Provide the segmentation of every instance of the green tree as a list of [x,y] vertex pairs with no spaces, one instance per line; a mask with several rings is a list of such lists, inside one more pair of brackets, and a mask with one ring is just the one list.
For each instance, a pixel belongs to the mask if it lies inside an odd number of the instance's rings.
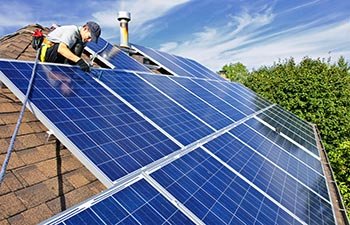
[[226,65],[223,67],[221,72],[223,72],[226,78],[227,78],[231,81],[235,81],[237,82],[244,83],[245,82],[247,78],[249,73],[247,69],[242,63],[238,62],[239,63],[230,64]]
[[[324,145],[328,154],[348,212],[350,212],[350,116],[350,67],[342,56],[336,63],[331,64],[330,59],[326,60],[305,58],[298,64],[292,58],[280,61],[269,67],[265,66],[248,74],[242,83],[262,96],[292,112],[302,118],[317,125],[320,131]],[[227,66],[225,70],[230,71]]]
[[331,162],[332,168],[334,168],[334,173],[338,181],[338,185],[341,193],[342,194],[344,203],[347,209],[349,209],[350,207],[350,175],[349,177],[350,171],[350,140],[344,142],[337,148],[333,151],[329,153],[329,158]]

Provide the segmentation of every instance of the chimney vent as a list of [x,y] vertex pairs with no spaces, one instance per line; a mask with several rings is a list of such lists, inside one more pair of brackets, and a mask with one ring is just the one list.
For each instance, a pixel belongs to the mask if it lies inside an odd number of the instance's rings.
[[123,47],[129,48],[128,27],[128,23],[131,19],[130,12],[123,11],[119,11],[118,14],[118,21],[120,21],[120,46]]

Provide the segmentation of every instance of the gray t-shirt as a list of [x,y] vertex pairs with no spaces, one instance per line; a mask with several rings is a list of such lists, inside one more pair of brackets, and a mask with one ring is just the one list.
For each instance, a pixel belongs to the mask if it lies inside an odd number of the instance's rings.
[[54,30],[48,34],[47,39],[52,42],[55,43],[61,43],[61,42],[65,43],[68,47],[68,48],[72,48],[74,44],[78,42],[82,42],[81,37],[79,30],[79,27],[78,27],[74,25],[65,25],[67,26],[62,26],[58,27]]

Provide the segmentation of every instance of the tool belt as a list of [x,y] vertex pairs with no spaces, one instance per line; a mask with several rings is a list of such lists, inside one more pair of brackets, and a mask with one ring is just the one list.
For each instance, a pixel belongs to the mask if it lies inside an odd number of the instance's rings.
[[40,59],[41,62],[45,62],[45,58],[46,54],[48,48],[52,47],[55,43],[54,43],[50,41],[46,38],[44,38],[43,43],[41,48]]

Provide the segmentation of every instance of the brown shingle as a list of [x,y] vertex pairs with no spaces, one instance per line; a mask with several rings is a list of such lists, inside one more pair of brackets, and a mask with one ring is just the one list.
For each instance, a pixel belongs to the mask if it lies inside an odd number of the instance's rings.
[[1,107],[0,108],[0,113],[16,112],[18,112],[20,110],[20,106],[18,105],[17,105],[10,103],[2,103]]
[[4,179],[4,184],[6,184],[9,189],[13,192],[17,190],[22,189],[24,186],[17,178],[12,172],[7,172]]
[[74,188],[74,186],[68,182],[68,181],[65,176],[61,175],[62,176],[57,176],[48,180],[47,180],[44,182],[43,182],[52,193],[54,193],[55,197],[61,196],[73,190]]
[[48,145],[43,145],[33,148],[22,150],[18,152],[18,155],[27,165],[32,164],[38,162],[45,161],[43,160],[51,159],[56,157],[55,148],[56,148],[54,144],[46,144]]
[[106,189],[106,188],[101,182],[96,179],[95,181],[87,185],[88,187],[93,193],[95,195],[102,192],[102,191]]
[[1,196],[0,197],[0,209],[2,213],[6,218],[12,216],[21,212],[25,210],[26,208],[24,204],[13,194],[15,193],[11,193]]
[[27,224],[24,221],[23,215],[22,214],[18,214],[12,217],[8,218],[8,222],[12,225],[18,225]]
[[2,195],[6,194],[11,191],[6,184],[7,183],[2,183],[0,186],[0,195]]
[[0,154],[2,154],[6,153],[9,145],[9,142],[5,139],[0,139]]
[[78,188],[83,186],[89,183],[89,181],[86,177],[79,173],[79,170],[77,170],[70,173],[65,176],[70,183],[76,188]]
[[50,178],[54,177],[58,175],[57,172],[57,159],[55,158],[53,159],[47,160],[40,162],[36,164],[37,168],[48,178]]
[[17,150],[25,149],[35,147],[40,145],[45,144],[45,139],[41,140],[41,138],[39,138],[37,134],[30,134],[28,135],[19,136],[16,138],[15,147],[13,147]]
[[[16,152],[12,152],[7,168],[9,170],[17,168],[19,168],[25,165],[25,164],[18,156]],[[5,157],[6,154],[1,154],[0,157],[0,164],[1,166],[4,161]]]
[[79,188],[72,191],[66,194],[64,199],[63,199],[59,197],[47,202],[47,204],[51,211],[56,214],[57,213],[61,211],[62,211],[62,206],[61,204],[63,200],[65,204],[66,209],[67,208],[71,207],[81,202],[94,195],[94,192],[90,190],[87,186],[85,186],[80,188]]
[[71,171],[76,169],[80,167],[82,167],[82,165],[74,156],[70,155],[69,156],[63,157],[62,158],[62,166],[65,170],[66,171]]
[[15,220],[17,221],[12,220],[11,223],[11,225],[13,224],[17,224],[21,225],[25,224],[29,225],[33,224],[37,224],[42,221],[49,218],[54,215],[50,209],[48,208],[46,204],[42,204],[38,206],[30,209],[22,213],[20,217]]
[[46,180],[46,176],[41,173],[37,168],[36,165],[30,165],[13,171],[14,173],[17,177],[20,176],[28,185],[32,185],[43,181]]
[[5,220],[1,220],[0,222],[0,225],[9,225],[8,221],[4,219]]
[[48,189],[46,185],[42,183],[39,183],[21,190],[15,192],[17,196],[23,203],[27,208],[31,208],[38,205],[55,198],[55,195]]
[[[14,130],[15,128],[15,124],[10,124],[12,125],[8,125],[0,126],[0,139],[3,138],[11,138]],[[25,123],[21,123],[19,130],[17,135],[20,136],[26,134],[33,133],[33,129],[27,124]]]

